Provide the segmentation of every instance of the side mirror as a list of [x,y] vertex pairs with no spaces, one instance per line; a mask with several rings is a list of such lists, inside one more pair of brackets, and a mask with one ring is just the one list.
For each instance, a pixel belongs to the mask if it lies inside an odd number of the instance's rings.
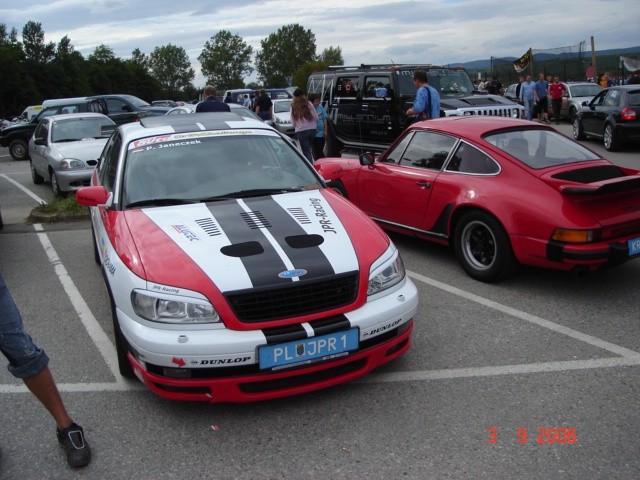
[[371,152],[364,152],[359,154],[359,160],[361,165],[364,166],[369,166],[374,164],[375,162],[375,157],[373,153]]
[[91,207],[102,206],[110,207],[112,199],[112,194],[106,190],[103,186],[92,186],[90,187],[85,187],[81,188],[76,192],[75,199],[78,204]]

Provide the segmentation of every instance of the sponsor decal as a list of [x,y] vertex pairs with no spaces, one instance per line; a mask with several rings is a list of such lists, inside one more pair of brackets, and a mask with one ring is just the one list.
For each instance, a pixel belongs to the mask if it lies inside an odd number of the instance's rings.
[[105,255],[104,257],[103,255],[103,261],[102,261],[104,266],[107,270],[112,276],[115,274],[116,270],[115,266],[113,264],[110,260],[109,256]]
[[164,285],[153,284],[151,287],[152,290],[161,292],[165,293],[178,294],[180,293],[180,289],[176,288],[163,286]]
[[196,234],[189,229],[186,225],[182,224],[173,224],[175,225],[171,225],[178,233],[182,235],[186,238],[191,242],[200,240]]
[[213,359],[195,360],[191,360],[190,363],[193,366],[219,365],[242,364],[251,361],[253,357],[247,356],[245,357],[229,358]]
[[318,219],[322,229],[326,233],[331,233],[336,234],[338,233],[334,227],[325,209],[321,199],[315,198],[309,198],[311,205],[315,210],[316,212],[315,214]]
[[301,269],[292,269],[294,270],[289,270],[281,272],[278,275],[279,278],[294,278],[302,276],[306,274],[307,274],[307,270]]
[[178,357],[173,357],[172,359],[172,363],[176,364],[180,368],[185,366],[186,363],[185,362],[182,358]]
[[363,337],[369,337],[377,335],[386,331],[394,328],[399,325],[402,321],[402,317],[392,322],[365,332],[363,333]]
[[167,141],[171,138],[171,135],[163,135],[161,136],[146,138],[134,141],[131,144],[132,148],[136,148],[144,146],[149,145],[160,143]]

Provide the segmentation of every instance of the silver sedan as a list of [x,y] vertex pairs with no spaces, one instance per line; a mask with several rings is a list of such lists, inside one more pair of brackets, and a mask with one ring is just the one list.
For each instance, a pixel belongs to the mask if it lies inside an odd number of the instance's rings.
[[104,115],[96,113],[77,113],[56,115],[42,119],[38,125],[29,143],[30,164],[32,179],[35,184],[40,184],[46,181],[50,182],[55,196],[62,196],[83,186],[89,185],[90,178],[95,167],[100,154],[109,136],[115,128],[115,124],[111,119]]

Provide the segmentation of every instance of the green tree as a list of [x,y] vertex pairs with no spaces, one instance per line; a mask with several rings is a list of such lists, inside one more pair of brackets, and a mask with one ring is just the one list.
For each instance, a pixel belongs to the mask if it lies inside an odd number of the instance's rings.
[[44,39],[44,32],[41,23],[38,22],[28,21],[23,28],[22,34],[23,40],[23,47],[26,58],[36,64],[43,64],[53,59],[55,51],[55,44],[52,42],[45,44]]
[[318,56],[317,60],[328,65],[344,65],[344,60],[342,55],[342,51],[340,47],[335,47],[331,46],[324,49],[322,53]]
[[54,58],[48,67],[50,73],[49,77],[52,85],[51,92],[51,98],[59,97],[63,98],[65,97],[86,96],[91,94],[88,79],[86,75],[85,60],[79,52],[76,52],[68,36],[64,36],[57,44]]
[[307,86],[309,76],[314,72],[326,70],[330,64],[324,62],[316,61],[314,62],[308,62],[304,64],[295,71],[293,75],[293,84],[305,90]]
[[107,63],[111,60],[115,60],[115,56],[113,51],[108,45],[101,44],[95,48],[93,53],[89,55],[89,60],[101,63]]
[[148,64],[150,70],[152,74],[158,81],[163,89],[162,94],[171,98],[175,97],[185,88],[190,86],[194,78],[196,72],[191,68],[189,58],[184,48],[170,44],[160,47],[156,47],[153,52],[149,55]]
[[201,64],[202,73],[206,77],[209,84],[215,85],[218,90],[244,87],[244,75],[250,75],[254,69],[250,66],[251,56],[254,50],[240,37],[225,30],[221,30],[207,42],[198,58]]
[[148,71],[149,65],[149,57],[145,54],[141,52],[139,48],[135,48],[132,52],[130,61],[135,64],[139,65]]
[[315,59],[316,51],[315,36],[310,30],[306,30],[298,24],[292,24],[280,28],[277,32],[270,35],[261,41],[262,50],[256,54],[256,68],[261,80],[267,87],[275,87],[290,86],[292,82],[293,72],[302,65]]

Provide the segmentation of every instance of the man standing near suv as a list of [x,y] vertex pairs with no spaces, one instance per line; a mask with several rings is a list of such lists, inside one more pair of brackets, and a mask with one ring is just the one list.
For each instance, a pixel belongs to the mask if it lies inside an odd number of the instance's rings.
[[196,112],[230,112],[231,110],[228,104],[221,101],[216,98],[216,91],[215,87],[211,85],[207,85],[204,89],[204,93],[205,99],[196,106]]
[[406,112],[407,117],[417,116],[417,120],[424,120],[440,117],[440,95],[436,89],[428,85],[428,76],[426,70],[415,70],[413,77],[414,83],[417,89],[416,97],[412,108],[409,108]]

